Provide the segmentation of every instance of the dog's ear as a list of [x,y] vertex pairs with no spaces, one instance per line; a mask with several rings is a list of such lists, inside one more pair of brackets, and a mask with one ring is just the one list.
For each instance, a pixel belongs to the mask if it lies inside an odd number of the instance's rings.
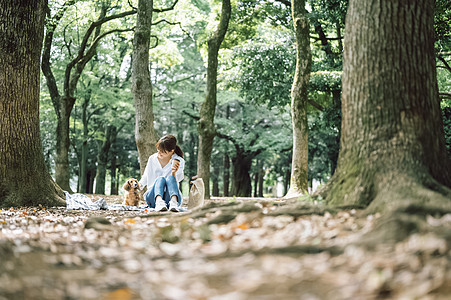
[[131,189],[129,180],[124,184],[123,188],[124,190],[129,191]]

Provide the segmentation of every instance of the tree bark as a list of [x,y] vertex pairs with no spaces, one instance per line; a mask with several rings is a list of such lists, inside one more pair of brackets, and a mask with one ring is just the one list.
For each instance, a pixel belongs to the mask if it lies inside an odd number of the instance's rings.
[[112,125],[107,125],[105,131],[105,136],[103,142],[99,143],[98,153],[97,160],[97,169],[95,189],[95,194],[105,194],[105,189],[106,173],[108,160],[108,156],[109,152],[112,142],[115,138],[117,131],[116,127]]
[[264,172],[263,168],[260,168],[258,174],[259,178],[258,185],[258,192],[257,196],[259,197],[263,197],[264,185]]
[[251,181],[249,173],[251,168],[253,154],[251,157],[245,153],[237,152],[236,156],[232,159],[233,167],[233,181],[234,181],[232,193],[233,196],[242,197],[251,197],[252,191]]
[[297,61],[295,75],[291,92],[291,109],[293,129],[293,152],[290,188],[284,198],[296,198],[303,194],[308,192],[308,132],[307,115],[308,93],[307,89],[310,77],[311,65],[311,53],[309,35],[309,22],[306,13],[304,0],[292,0],[292,16],[296,35],[297,49]]
[[150,35],[151,31],[153,7],[153,0],[139,0],[138,4],[137,21],[133,43],[132,68],[132,90],[134,101],[136,115],[135,126],[135,138],[139,157],[141,176],[146,166],[149,156],[156,152],[155,145],[157,141],[154,126],[154,119],[152,99],[152,86],[150,77],[149,60]]
[[419,0],[405,1],[399,0],[371,1],[351,0],[348,10],[344,51],[342,110],[343,115],[341,143],[337,170],[332,178],[320,193],[332,205],[351,205],[368,206],[368,212],[380,211],[385,212],[417,204],[421,206],[445,206],[449,209],[451,194],[451,165],[446,153],[443,127],[439,102],[435,63],[433,17],[434,19],[434,0]]
[[230,175],[230,159],[227,153],[225,155],[224,153],[223,164],[223,193],[224,197],[230,196],[229,195]]
[[207,77],[206,97],[201,107],[200,114],[200,119],[198,124],[199,142],[197,168],[198,177],[202,178],[205,184],[205,198],[210,199],[210,190],[209,186],[210,178],[210,163],[213,140],[216,134],[214,123],[214,118],[217,99],[217,77],[218,57],[219,49],[227,31],[229,21],[231,13],[231,7],[230,0],[223,0],[222,5],[221,17],[220,22],[216,31],[208,41],[208,54]]
[[116,183],[117,177],[116,179],[117,169],[117,164],[116,166],[117,158],[116,153],[113,153],[111,161],[111,176],[110,191],[110,195],[118,195],[117,185]]
[[53,181],[45,165],[40,138],[39,108],[40,86],[40,52],[42,46],[46,5],[48,1],[40,0],[32,0],[28,1],[0,1],[0,8],[0,78],[0,207],[19,206],[35,206],[39,204],[49,206],[64,204],[62,191]]
[[82,139],[83,141],[81,151],[81,157],[80,166],[79,179],[80,183],[79,192],[83,193],[87,193],[87,173],[88,151],[88,121],[87,110],[90,99],[90,92],[85,97],[82,106],[82,112],[83,134]]

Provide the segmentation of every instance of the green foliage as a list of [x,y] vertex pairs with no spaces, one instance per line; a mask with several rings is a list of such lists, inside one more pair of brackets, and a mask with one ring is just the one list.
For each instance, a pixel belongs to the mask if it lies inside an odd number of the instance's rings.
[[341,90],[341,79],[342,71],[318,71],[310,74],[310,79],[309,88],[311,91],[330,92],[336,90]]
[[290,103],[290,93],[295,66],[295,47],[291,44],[270,44],[256,41],[252,41],[242,46],[235,49],[233,54],[234,62],[235,77],[230,78],[230,86],[236,88],[240,91],[240,95],[245,98],[248,102],[258,104],[265,104],[270,108],[275,106],[282,107]]
[[434,19],[434,23],[436,38],[436,47],[437,51],[451,51],[451,2],[447,0],[436,0],[436,6]]

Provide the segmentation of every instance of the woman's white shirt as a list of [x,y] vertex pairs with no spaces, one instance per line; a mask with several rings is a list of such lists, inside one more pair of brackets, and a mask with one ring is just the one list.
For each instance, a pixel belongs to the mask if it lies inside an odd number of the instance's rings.
[[157,178],[161,176],[167,178],[172,172],[172,162],[174,159],[178,159],[180,163],[179,167],[175,175],[176,180],[180,188],[179,184],[184,178],[184,169],[185,163],[184,159],[176,154],[173,154],[171,158],[167,164],[163,168],[161,165],[157,157],[157,153],[155,153],[149,157],[145,170],[141,179],[139,182],[142,186],[147,186],[148,190],[152,188]]

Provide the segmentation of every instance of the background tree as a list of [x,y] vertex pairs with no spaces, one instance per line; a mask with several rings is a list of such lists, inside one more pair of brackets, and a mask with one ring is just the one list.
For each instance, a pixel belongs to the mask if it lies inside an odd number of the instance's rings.
[[[337,172],[320,193],[330,204],[369,206],[369,211],[400,212],[413,213],[426,210],[439,211],[441,207],[449,207],[451,196],[451,169],[444,142],[443,127],[439,103],[435,62],[433,24],[434,12],[434,1],[383,1],[379,2],[351,0],[347,14],[343,74],[343,115],[341,145]],[[408,222],[409,226],[390,230],[387,237],[408,232],[416,228],[411,221],[397,214],[391,221],[393,225]]]
[[231,13],[231,7],[230,0],[223,0],[220,21],[216,31],[213,34],[208,40],[208,54],[207,77],[206,95],[200,111],[198,125],[199,141],[197,167],[197,175],[204,180],[205,186],[205,196],[208,200],[210,196],[210,161],[213,142],[215,135],[214,117],[216,108],[218,60],[219,49],[227,31],[228,26]]
[[291,94],[291,109],[293,129],[293,153],[291,173],[290,188],[285,197],[288,198],[298,197],[303,194],[308,193],[308,133],[307,114],[308,92],[308,86],[310,75],[312,59],[311,54],[309,34],[309,21],[306,15],[305,5],[305,1],[301,0],[292,0],[292,15],[296,36],[297,53],[296,58],[296,67]]
[[[67,48],[69,60],[65,66],[65,73],[62,79],[63,83],[62,94],[58,87],[57,81],[51,67],[53,62],[51,52],[56,28],[64,14],[70,5],[74,4],[75,1],[67,1],[53,15],[49,17],[46,23],[46,33],[44,41],[44,47],[42,55],[42,69],[57,117],[58,122],[56,129],[57,141],[55,163],[55,177],[56,181],[64,190],[71,191],[70,183],[69,160],[68,156],[70,143],[69,132],[69,119],[76,100],[76,90],[79,79],[87,63],[93,58],[97,51],[97,47],[102,38],[115,32],[127,31],[130,29],[114,29],[104,32],[101,31],[102,25],[112,20],[119,19],[136,13],[135,9],[114,14],[107,15],[110,9],[111,2],[106,1],[101,3],[98,16],[96,21],[90,22],[81,40],[77,38],[66,41],[65,47]],[[76,55],[72,55],[72,51],[76,52]]]
[[46,168],[41,145],[39,124],[40,53],[43,38],[46,1],[35,0],[18,2],[4,1],[0,3],[0,22],[4,25],[0,27],[0,100],[0,206],[36,206],[40,204],[48,206],[62,204],[63,192],[52,180]]
[[134,96],[135,110],[136,117],[135,122],[135,138],[139,156],[141,174],[143,173],[149,157],[152,153],[155,153],[155,146],[157,139],[154,128],[154,119],[152,99],[152,87],[150,78],[149,63],[150,34],[152,24],[153,0],[149,1],[145,0],[138,0],[138,9],[137,20],[133,45],[132,68],[132,92]]

